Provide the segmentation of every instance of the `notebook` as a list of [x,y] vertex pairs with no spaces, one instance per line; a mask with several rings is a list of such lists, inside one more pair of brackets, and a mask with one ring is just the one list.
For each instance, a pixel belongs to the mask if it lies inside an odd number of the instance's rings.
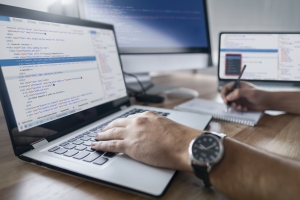
[[214,117],[213,118],[227,121],[237,123],[243,124],[251,126],[255,126],[258,122],[261,116],[262,116],[262,112],[257,111],[253,111],[241,112],[230,109],[231,110],[227,111],[227,107],[225,104],[219,103],[209,100],[208,100],[196,98],[179,105],[173,108],[177,110],[184,111],[198,113],[211,115]]

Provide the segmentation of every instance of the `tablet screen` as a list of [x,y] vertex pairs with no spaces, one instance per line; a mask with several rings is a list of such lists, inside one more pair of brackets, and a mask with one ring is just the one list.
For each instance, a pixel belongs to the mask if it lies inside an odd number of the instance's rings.
[[243,65],[247,65],[245,72],[243,74],[242,79],[251,80],[264,80],[287,81],[300,81],[300,34],[271,34],[265,33],[261,34],[257,33],[223,33],[220,37],[219,64],[219,77],[222,79],[236,79],[241,71]]

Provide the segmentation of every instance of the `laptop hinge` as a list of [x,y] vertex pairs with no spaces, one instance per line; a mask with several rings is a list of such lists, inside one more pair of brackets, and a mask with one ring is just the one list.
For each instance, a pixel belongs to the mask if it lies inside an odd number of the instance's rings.
[[123,110],[129,107],[125,105],[124,105],[119,108],[122,110]]
[[49,143],[46,139],[42,139],[36,142],[31,144],[34,149],[36,149]]

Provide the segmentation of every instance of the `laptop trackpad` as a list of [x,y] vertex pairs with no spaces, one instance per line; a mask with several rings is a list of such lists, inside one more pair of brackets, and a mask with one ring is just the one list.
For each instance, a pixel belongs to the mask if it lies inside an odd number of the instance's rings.
[[179,112],[180,111],[172,113],[168,116],[168,118],[186,126],[188,126],[192,128],[200,130],[204,130],[212,118],[212,116],[193,113]]

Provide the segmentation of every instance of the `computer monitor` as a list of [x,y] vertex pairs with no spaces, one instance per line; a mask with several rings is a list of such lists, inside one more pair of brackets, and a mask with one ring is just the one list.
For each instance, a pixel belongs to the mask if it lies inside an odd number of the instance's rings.
[[[206,4],[206,0],[187,0],[183,1],[177,0],[102,0],[78,0],[79,5],[80,17],[89,20],[114,24],[115,28],[124,71],[129,73],[142,74],[157,71],[167,71],[182,70],[199,69],[204,68],[210,65],[211,59],[210,52],[211,54]],[[149,81],[149,76],[141,76],[143,81]]]

